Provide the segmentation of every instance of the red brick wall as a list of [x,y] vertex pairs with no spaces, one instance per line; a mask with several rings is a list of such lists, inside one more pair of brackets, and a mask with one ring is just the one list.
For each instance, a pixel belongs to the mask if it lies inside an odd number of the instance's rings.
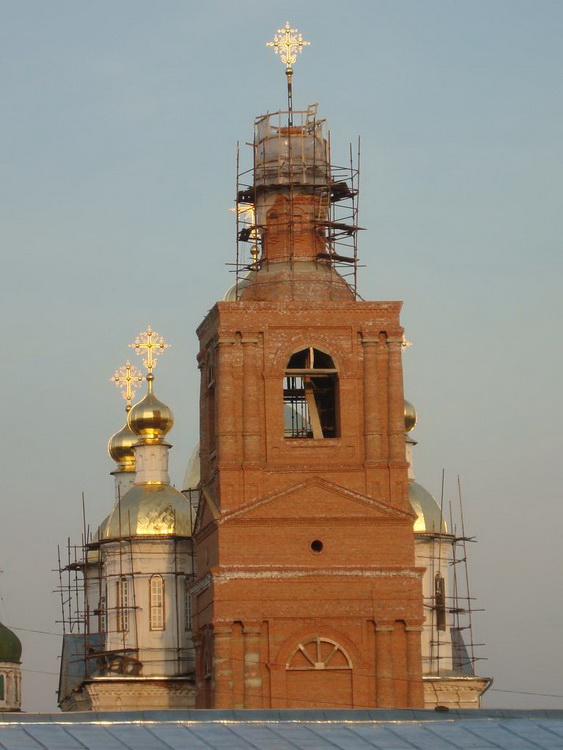
[[[216,304],[200,327],[202,480],[206,498],[199,520],[196,539],[197,571],[203,588],[194,599],[194,628],[198,636],[198,705],[209,707],[312,707],[423,706],[419,632],[422,622],[421,570],[414,567],[413,519],[407,496],[401,357],[400,302],[272,302],[251,300]],[[339,437],[328,439],[289,439],[284,437],[283,376],[290,354],[310,345],[331,355],[338,371],[340,414]],[[335,650],[328,664],[306,661],[307,643]],[[287,663],[296,648],[310,668],[293,668]],[[323,541],[322,553],[311,551],[313,540]]]

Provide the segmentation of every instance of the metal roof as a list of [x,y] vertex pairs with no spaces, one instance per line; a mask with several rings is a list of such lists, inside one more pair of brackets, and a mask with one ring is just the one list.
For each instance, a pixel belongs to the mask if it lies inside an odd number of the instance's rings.
[[44,714],[0,714],[0,748],[8,750],[172,750],[224,748],[231,750],[312,750],[318,748],[339,748],[343,750],[449,750],[456,748],[520,750],[526,748],[552,750],[563,747],[563,711],[451,711],[445,712],[406,710],[367,710],[301,711],[297,710],[231,711],[176,710],[135,712]]

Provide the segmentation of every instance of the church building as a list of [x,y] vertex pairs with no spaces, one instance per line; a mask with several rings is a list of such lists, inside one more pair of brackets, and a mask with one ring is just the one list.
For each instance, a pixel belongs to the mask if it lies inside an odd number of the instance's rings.
[[230,709],[476,707],[490,680],[473,676],[473,658],[465,647],[450,578],[457,541],[434,498],[414,481],[411,432],[417,416],[403,394],[401,301],[363,301],[356,290],[358,166],[338,167],[332,164],[326,122],[318,117],[316,104],[303,111],[293,109],[292,67],[305,42],[287,23],[271,44],[286,66],[288,108],[255,119],[252,169],[240,175],[237,197],[237,259],[235,284],[199,325],[200,446],[190,460],[183,494],[170,485],[167,464],[172,413],[153,393],[155,357],[167,345],[149,328],[134,345],[146,353],[148,393],[131,407],[136,376],[129,364],[115,380],[126,385],[127,423],[110,441],[109,450],[117,465],[115,508],[64,571],[80,579],[85,601],[67,619],[59,695],[62,710],[87,710],[183,707]]

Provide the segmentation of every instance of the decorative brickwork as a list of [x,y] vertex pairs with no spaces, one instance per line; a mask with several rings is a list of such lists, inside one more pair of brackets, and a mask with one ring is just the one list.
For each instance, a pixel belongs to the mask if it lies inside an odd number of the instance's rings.
[[[407,497],[401,357],[400,302],[288,303],[244,301],[217,303],[199,329],[202,363],[214,362],[213,386],[203,366],[201,409],[202,439],[202,497],[196,531],[198,581],[207,581],[193,598],[194,627],[212,653],[198,663],[199,707],[312,707],[423,706],[420,654],[420,628],[422,624],[421,570],[414,563],[413,515]],[[284,432],[284,374],[292,353],[311,346],[331,356],[338,375],[338,438],[286,438]],[[320,665],[311,670],[287,669],[288,656],[308,640],[334,643],[339,653],[348,653],[351,666],[333,671]]]
[[201,498],[195,532],[197,581],[192,591],[193,620],[199,653],[196,666],[197,706],[215,708],[355,708],[375,706],[419,707],[424,705],[419,637],[423,619],[421,577],[424,570],[415,566],[413,514],[408,498],[401,354],[404,333],[399,320],[401,302],[358,302],[353,289],[335,269],[334,233],[353,234],[358,228],[329,220],[330,204],[354,191],[331,176],[328,145],[312,108],[300,125],[279,125],[270,115],[256,120],[254,186],[242,194],[245,207],[253,205],[257,224],[246,232],[260,243],[251,273],[235,300],[216,303],[199,328],[201,380]]

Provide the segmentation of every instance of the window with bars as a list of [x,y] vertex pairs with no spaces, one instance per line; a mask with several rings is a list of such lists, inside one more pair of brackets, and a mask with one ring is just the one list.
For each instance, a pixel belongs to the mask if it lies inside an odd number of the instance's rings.
[[338,404],[338,373],[331,356],[311,346],[294,354],[290,358],[285,371],[283,396],[284,400],[284,433],[286,438],[331,438],[338,437],[339,433],[337,408]]
[[151,630],[165,630],[165,612],[164,607],[165,603],[164,599],[165,593],[164,579],[160,574],[152,575],[149,582],[149,596],[150,600],[149,605],[150,613],[149,618]]
[[107,629],[107,621],[106,600],[106,596],[104,595],[100,597],[98,611],[98,617],[99,633],[105,633]]
[[129,593],[128,580],[125,578],[121,578],[116,582],[117,590],[117,630],[120,632],[126,632],[129,628]]

